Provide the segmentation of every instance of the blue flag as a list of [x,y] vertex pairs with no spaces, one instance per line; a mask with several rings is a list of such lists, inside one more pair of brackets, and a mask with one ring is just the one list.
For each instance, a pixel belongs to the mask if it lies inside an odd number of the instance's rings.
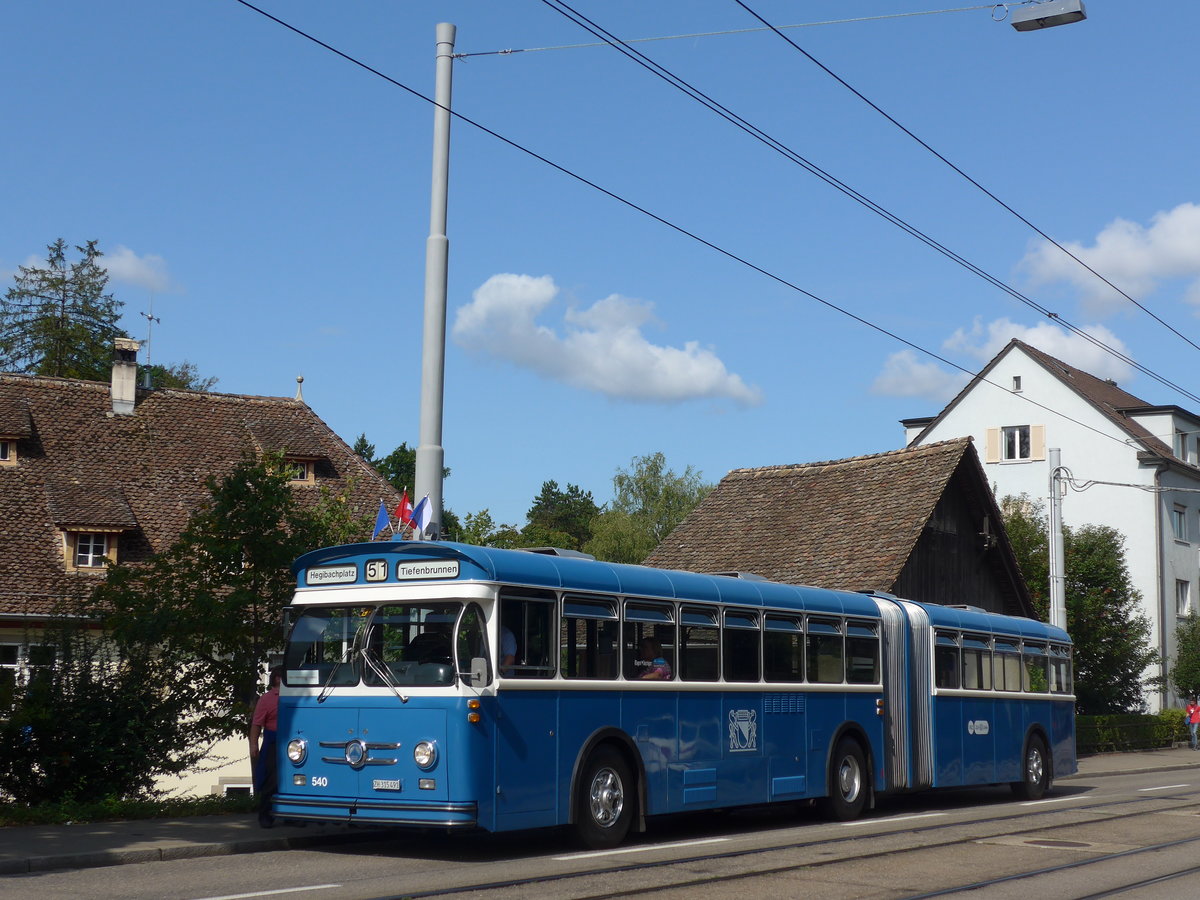
[[375,524],[372,539],[378,536],[384,529],[390,525],[390,518],[385,505],[381,499],[380,505]]
[[415,508],[411,518],[410,523],[413,527],[413,539],[417,540],[424,539],[426,531],[431,523],[432,513],[428,495],[425,495]]

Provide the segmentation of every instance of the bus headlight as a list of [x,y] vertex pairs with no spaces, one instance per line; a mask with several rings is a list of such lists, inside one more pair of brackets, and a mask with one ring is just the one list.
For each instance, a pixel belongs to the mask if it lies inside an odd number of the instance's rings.
[[305,760],[307,755],[307,742],[303,739],[292,739],[287,746],[287,757],[293,764],[298,765],[302,764]]
[[421,741],[415,745],[413,752],[414,760],[418,767],[424,770],[429,770],[434,766],[437,760],[437,753],[435,743],[428,741]]

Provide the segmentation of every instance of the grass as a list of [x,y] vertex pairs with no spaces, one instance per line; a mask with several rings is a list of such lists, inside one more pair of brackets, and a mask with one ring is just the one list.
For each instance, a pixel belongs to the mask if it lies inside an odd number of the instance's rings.
[[150,798],[132,799],[110,798],[94,801],[67,800],[52,803],[30,804],[0,801],[0,826],[46,825],[97,822],[103,821],[249,813],[255,809],[255,799],[249,796],[210,796],[194,798]]

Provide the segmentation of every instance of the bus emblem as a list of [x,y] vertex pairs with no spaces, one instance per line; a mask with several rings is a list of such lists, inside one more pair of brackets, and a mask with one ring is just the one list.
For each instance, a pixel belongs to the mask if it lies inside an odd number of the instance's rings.
[[734,751],[752,751],[757,749],[757,717],[756,710],[748,709],[729,710],[728,718],[729,738],[729,750]]
[[989,722],[986,720],[969,720],[967,726],[968,734],[983,736],[988,734],[990,730]]

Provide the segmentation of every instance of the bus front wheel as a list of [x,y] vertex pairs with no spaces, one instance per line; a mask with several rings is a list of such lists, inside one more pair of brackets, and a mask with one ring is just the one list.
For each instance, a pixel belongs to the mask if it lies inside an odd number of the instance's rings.
[[1029,739],[1024,755],[1022,774],[1022,780],[1011,784],[1012,791],[1019,798],[1025,800],[1039,800],[1049,788],[1051,779],[1049,765],[1045,743],[1040,737],[1035,735]]
[[604,849],[616,846],[624,839],[631,825],[635,802],[634,782],[628,766],[622,756],[610,747],[600,747],[590,755],[576,794],[575,826],[577,834],[584,845],[593,849]]
[[867,802],[867,771],[863,751],[858,742],[848,737],[843,737],[836,746],[830,765],[828,795],[817,802],[825,817],[838,821],[849,821],[860,817]]

